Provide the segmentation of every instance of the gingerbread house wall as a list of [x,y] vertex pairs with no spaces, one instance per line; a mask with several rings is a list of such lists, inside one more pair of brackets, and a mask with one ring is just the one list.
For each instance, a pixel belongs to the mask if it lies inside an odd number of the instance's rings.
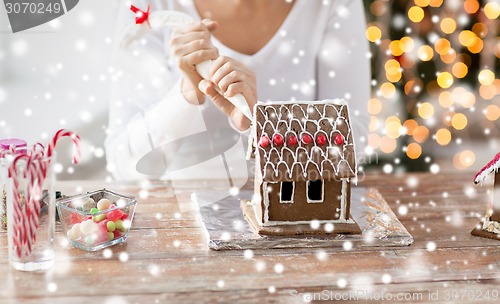
[[500,222],[500,171],[495,174],[495,179],[493,189],[493,193],[492,198],[493,202],[492,203],[492,211],[491,220],[494,221]]
[[258,190],[256,194],[260,199],[259,203],[255,205],[256,216],[262,224],[273,222],[276,224],[278,222],[299,222],[316,220],[325,221],[336,221],[343,222],[349,220],[350,213],[351,186],[348,178],[340,180],[324,181],[323,188],[323,201],[315,203],[308,202],[306,190],[307,182],[295,182],[293,198],[293,203],[281,203],[280,198],[281,184],[277,183],[264,182],[259,185],[255,185]]

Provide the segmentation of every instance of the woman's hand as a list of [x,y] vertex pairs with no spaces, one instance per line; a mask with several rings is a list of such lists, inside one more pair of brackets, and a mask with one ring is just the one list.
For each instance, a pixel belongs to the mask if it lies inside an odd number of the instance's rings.
[[207,60],[215,60],[218,56],[218,49],[213,46],[211,42],[211,34],[217,27],[217,23],[208,19],[202,21],[181,29],[173,30],[170,42],[171,53],[175,58],[178,66],[183,74],[182,89],[182,93],[189,102],[195,104],[201,103],[204,99],[203,93],[198,90],[198,85],[202,78],[196,71],[195,66],[200,63]]
[[235,126],[241,130],[247,130],[250,126],[250,120],[230,102],[226,99],[240,93],[244,96],[251,110],[257,101],[256,80],[255,73],[243,64],[229,57],[219,56],[212,64],[210,71],[210,81],[206,80],[201,80],[198,86],[201,92],[209,96],[217,107],[230,118]]

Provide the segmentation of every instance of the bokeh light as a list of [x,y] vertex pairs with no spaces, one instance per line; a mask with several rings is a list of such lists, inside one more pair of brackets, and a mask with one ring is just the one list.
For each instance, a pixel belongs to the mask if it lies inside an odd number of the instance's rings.
[[439,104],[444,108],[448,108],[452,106],[453,104],[453,100],[452,93],[448,91],[444,91],[440,93],[439,98]]
[[422,7],[424,7],[429,6],[430,2],[430,0],[414,0],[415,5]]
[[389,99],[395,96],[396,90],[395,86],[391,83],[389,82],[385,82],[387,83],[383,83],[380,88],[380,93],[381,91],[382,96],[388,99]]
[[438,85],[442,88],[450,88],[453,84],[453,76],[448,72],[443,72],[438,74],[437,81]]
[[419,116],[423,118],[423,119],[427,119],[433,116],[434,114],[434,107],[431,103],[425,102],[418,107],[418,112]]
[[466,0],[464,3],[464,9],[467,13],[472,14],[476,13],[478,10],[480,6],[478,1],[476,0]]
[[452,137],[451,132],[447,129],[441,128],[443,129],[439,129],[436,133],[436,141],[439,145],[444,146],[448,145],[450,142]]
[[396,140],[387,136],[383,136],[381,139],[380,146],[380,150],[385,153],[388,154],[394,152],[397,147],[397,143]]
[[440,7],[442,5],[444,0],[430,0],[430,4],[428,4],[432,7]]
[[411,21],[415,23],[417,23],[421,22],[424,17],[424,11],[421,7],[417,6],[412,6],[408,11],[408,16]]
[[382,35],[382,33],[378,26],[371,26],[367,28],[366,32],[366,36],[369,41],[374,42],[375,42],[381,39]]
[[463,130],[467,125],[468,121],[466,116],[462,113],[457,113],[453,115],[451,122],[452,126],[457,130]]
[[495,20],[499,18],[500,12],[500,4],[497,2],[491,1],[487,3],[484,8],[484,12],[487,18],[493,20]]
[[374,115],[376,115],[380,113],[382,109],[382,103],[379,99],[375,98],[373,98],[369,100],[368,106],[368,110],[369,114]]
[[427,45],[422,45],[418,50],[418,58],[423,61],[430,61],[433,57],[434,53],[433,49],[429,46]]
[[456,29],[456,23],[454,19],[450,18],[445,18],[441,21],[440,26],[441,30],[446,34],[452,34]]
[[448,53],[449,52],[451,48],[451,44],[448,40],[444,38],[441,38],[437,40],[434,45],[434,48],[438,54],[443,55]]
[[466,64],[462,62],[457,62],[453,65],[452,70],[452,74],[457,78],[463,78],[467,75],[468,71],[468,68]]
[[404,122],[403,126],[406,130],[406,134],[412,136],[414,132],[414,130],[418,127],[418,123],[414,120],[413,119],[409,119]]
[[459,35],[459,41],[463,46],[468,47],[472,46],[475,42],[477,37],[475,33],[469,30],[463,30]]
[[[414,162],[418,164],[406,168],[426,168],[433,164],[439,164],[440,172],[449,168],[464,170],[473,168],[477,158],[488,149],[498,150],[500,134],[500,81],[497,70],[500,57],[499,15],[500,7],[498,1],[459,0],[455,1],[431,0],[408,0],[398,1],[372,0],[368,8],[374,18],[368,23],[366,35],[371,44],[375,70],[372,83],[373,95],[369,102],[368,109],[370,116],[368,143],[373,150],[378,149],[381,154],[399,155],[393,165],[395,170],[401,164],[405,166]],[[470,144],[476,141],[483,141],[484,145]],[[442,166],[447,162],[450,166]]]
[[487,119],[491,121],[497,121],[500,117],[500,107],[499,107],[496,105],[491,105],[487,106],[484,113]]
[[486,85],[492,85],[495,79],[495,74],[490,70],[486,69],[481,71],[480,72],[478,76],[478,80],[481,84]]
[[417,142],[419,143],[423,143],[428,139],[429,135],[429,130],[427,127],[423,126],[420,125],[414,129],[413,135],[413,139]]
[[420,157],[422,153],[422,149],[420,145],[416,143],[410,143],[407,147],[406,152],[407,156],[411,159],[416,159]]

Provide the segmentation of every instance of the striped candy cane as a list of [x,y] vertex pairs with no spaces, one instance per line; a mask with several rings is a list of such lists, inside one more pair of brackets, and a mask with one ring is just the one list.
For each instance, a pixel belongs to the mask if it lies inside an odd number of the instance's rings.
[[55,149],[60,138],[65,137],[71,137],[71,138],[73,142],[73,157],[72,162],[75,164],[79,162],[81,154],[80,153],[80,137],[76,134],[73,132],[63,129],[60,130],[56,132],[56,133],[50,142],[47,148],[47,153],[46,153],[49,158],[52,156]]
[[17,164],[21,159],[26,159],[28,155],[18,155],[13,161],[8,169],[8,174],[12,181],[12,190],[11,197],[13,208],[13,222],[11,227],[13,228],[12,234],[13,238],[13,244],[14,248],[11,248],[17,256],[21,257],[23,253],[23,244],[26,237],[26,231],[24,225],[24,213],[21,206],[20,180],[18,175]]
[[32,153],[29,158],[27,163],[26,172],[28,180],[25,210],[24,226],[26,230],[27,237],[24,240],[24,244],[25,254],[29,256],[32,251],[33,245],[36,241],[36,235],[39,225],[43,183],[45,180],[47,163],[50,161],[43,157],[43,154],[37,153]]
[[[35,144],[31,152],[16,155],[15,147],[1,153],[0,156],[11,154],[15,156],[8,170],[9,178],[12,178],[13,221],[12,225],[13,245],[12,251],[19,257],[28,256],[32,253],[39,225],[42,195],[43,195],[43,185],[47,175],[53,153],[57,145],[58,140],[63,137],[71,137],[73,144],[73,163],[78,163],[80,159],[80,149],[79,145],[80,139],[78,135],[65,129],[60,129],[54,136],[45,150],[44,146],[39,143]],[[25,202],[22,206],[21,179],[28,180],[25,193]],[[21,176],[18,171],[18,162],[22,160],[26,161],[26,168]]]
[[[13,182],[13,188],[12,192],[14,209],[14,221],[13,225],[14,245],[17,247],[15,251],[18,257],[29,256],[32,252],[39,224],[42,193],[42,186],[45,179],[48,164],[48,160],[43,157],[43,153],[38,152],[27,155],[18,155],[13,161],[9,169],[9,175]],[[21,179],[25,179],[28,183],[26,187],[26,191],[24,197],[24,205],[22,205],[23,197],[21,193]],[[19,174],[18,167],[18,163],[23,160],[27,162],[23,174]]]

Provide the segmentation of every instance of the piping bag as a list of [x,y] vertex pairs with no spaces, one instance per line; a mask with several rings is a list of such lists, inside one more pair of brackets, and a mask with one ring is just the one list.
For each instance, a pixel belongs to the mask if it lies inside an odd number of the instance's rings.
[[[144,12],[132,5],[131,4],[131,9],[136,15],[136,24],[131,24],[124,29],[123,37],[121,45],[122,48],[126,48],[134,41],[143,37],[151,29],[156,30],[163,27],[167,27],[172,29],[179,28],[186,26],[193,22],[193,19],[188,15],[181,12],[169,10],[157,11],[150,14],[148,5],[148,11]],[[241,94],[236,94],[235,96],[226,98],[249,119],[252,120],[252,114],[244,96]],[[210,76],[209,72],[212,64],[212,60],[208,60],[196,65],[196,70],[200,76],[206,80],[209,80]]]
[[[149,152],[141,157],[136,165],[136,171],[142,174],[159,176],[165,173],[169,173],[200,164],[215,157],[222,156],[226,165],[225,154],[223,154],[236,144],[240,138],[240,134],[231,128],[212,128],[202,132],[183,137],[171,142],[155,147]],[[150,13],[149,8],[144,12],[132,5],[131,9],[135,14],[135,24],[130,24],[123,29],[120,48],[126,49],[135,41],[145,36],[149,31],[161,29],[162,27],[175,28],[185,27],[194,21],[189,15],[176,11],[158,11]],[[235,96],[227,99],[247,117],[251,119],[252,115],[244,96],[240,93]],[[196,66],[197,72],[205,79],[209,79],[209,70],[213,61],[209,60],[201,63]],[[227,177],[231,176],[226,166]]]

